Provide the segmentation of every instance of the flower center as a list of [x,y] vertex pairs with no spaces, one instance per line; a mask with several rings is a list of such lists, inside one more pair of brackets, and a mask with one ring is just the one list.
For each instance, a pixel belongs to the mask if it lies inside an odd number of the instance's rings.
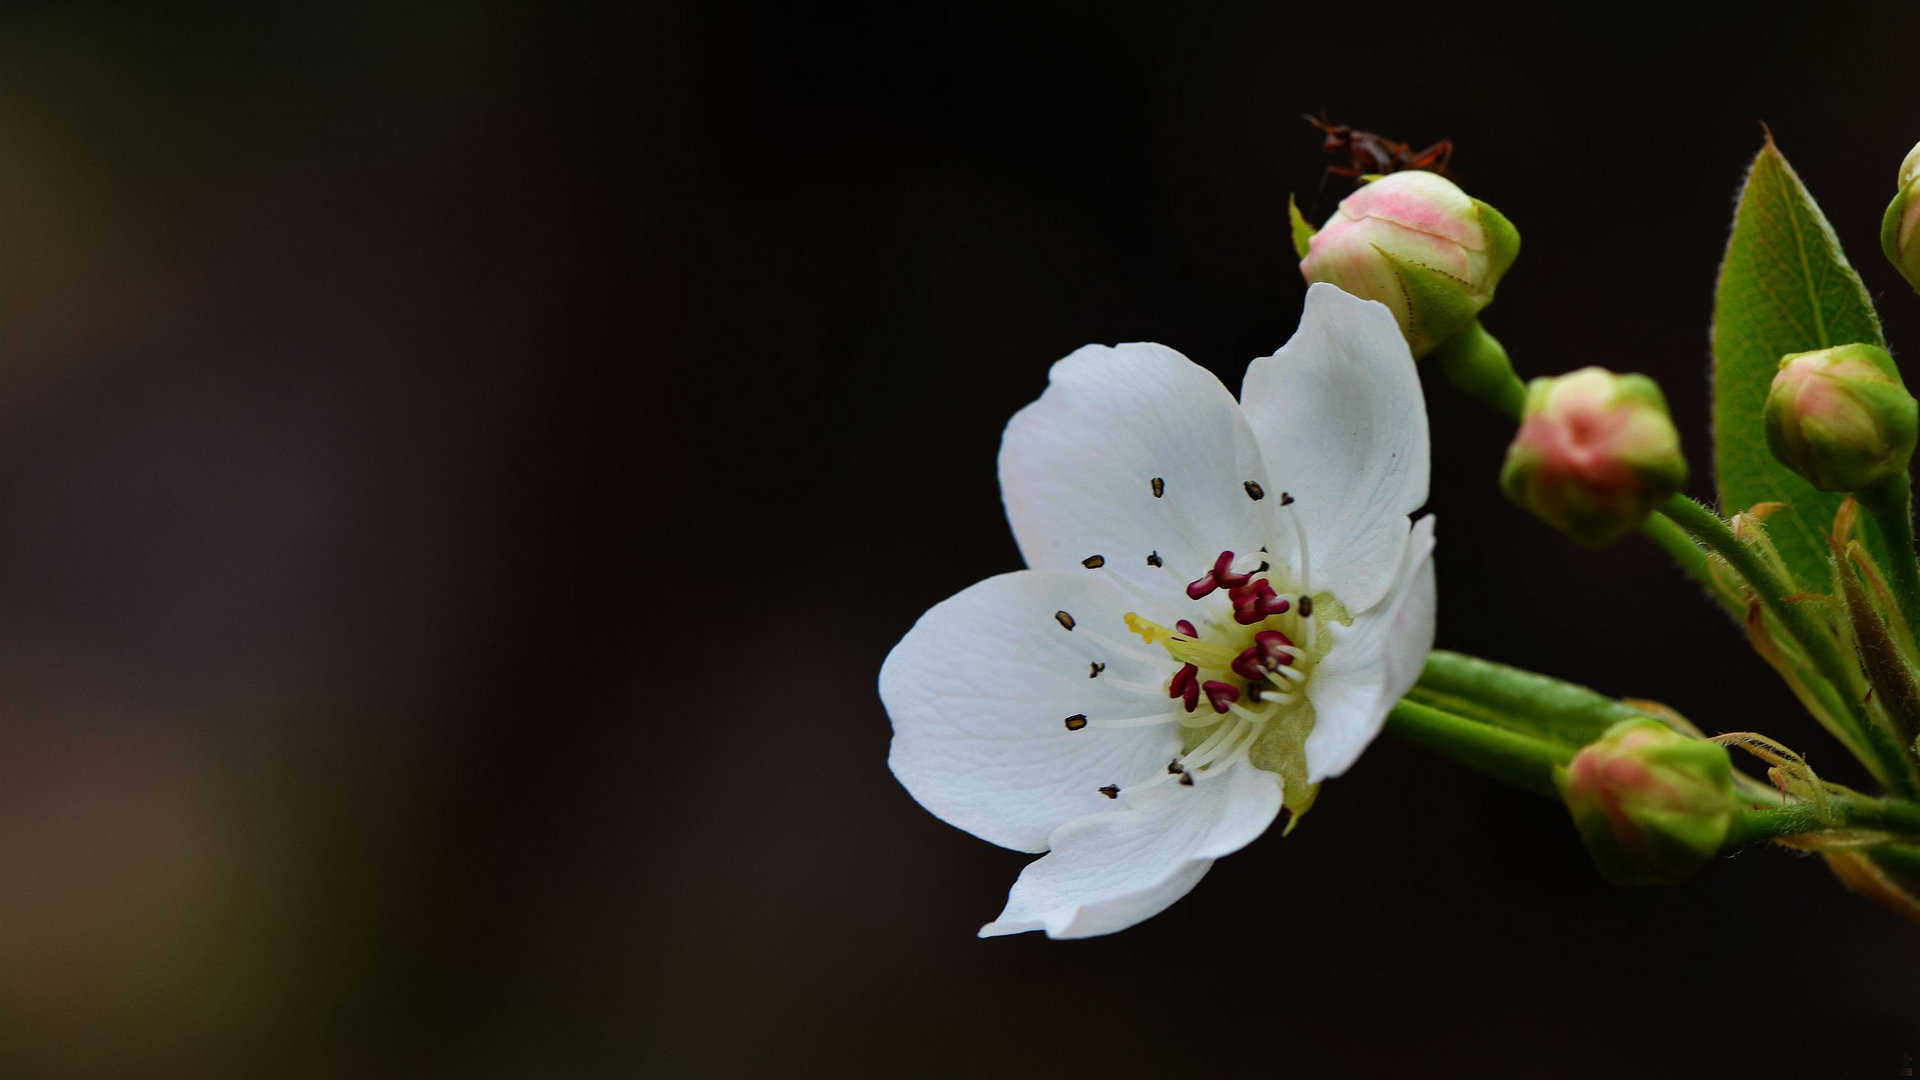
[[1166,778],[1191,787],[1196,773],[1214,773],[1249,755],[1270,722],[1299,705],[1316,654],[1311,652],[1314,597],[1295,588],[1281,593],[1274,586],[1273,568],[1263,552],[1242,562],[1253,564],[1237,569],[1235,552],[1223,550],[1204,574],[1184,586],[1189,601],[1213,601],[1201,628],[1187,618],[1176,621],[1171,629],[1130,611],[1124,618],[1129,629],[1149,644],[1161,645],[1178,666],[1166,683],[1166,696],[1179,703],[1171,720],[1187,731],[1183,752],[1169,763]]

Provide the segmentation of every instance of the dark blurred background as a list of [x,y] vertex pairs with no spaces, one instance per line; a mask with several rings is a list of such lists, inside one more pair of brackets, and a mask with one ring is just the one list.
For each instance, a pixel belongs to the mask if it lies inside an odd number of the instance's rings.
[[[1620,892],[1596,878],[1559,810],[1383,739],[1291,838],[1273,833],[1218,865],[1192,896],[1143,926],[1100,941],[974,940],[1025,860],[939,823],[892,781],[875,676],[888,647],[935,601],[1019,562],[1000,509],[993,461],[1004,420],[1043,389],[1047,364],[1084,342],[1161,340],[1228,380],[1290,335],[1303,298],[1284,217],[1290,190],[1321,219],[1340,197],[1303,110],[1421,144],[1450,136],[1461,181],[1520,226],[1525,247],[1487,320],[1529,376],[1597,364],[1656,375],[1686,433],[1696,495],[1711,493],[1705,330],[1733,193],[1766,122],[1819,198],[1879,302],[1895,347],[1920,340],[1920,301],[1877,256],[1877,221],[1920,126],[1903,44],[1920,38],[1914,7],[1836,1],[1798,12],[1727,3],[1491,7],[1153,4],[633,6],[593,12],[516,6],[15,7],[0,18],[0,718],[0,1071],[7,1075],[1558,1075],[1890,1076],[1920,1047],[1920,930],[1844,892],[1815,861],[1756,850],[1664,891]],[[1442,644],[1674,705],[1708,730],[1767,730],[1837,779],[1858,779],[1719,614],[1644,543],[1589,554],[1505,504],[1493,481],[1508,431],[1437,382],[1432,394]]]

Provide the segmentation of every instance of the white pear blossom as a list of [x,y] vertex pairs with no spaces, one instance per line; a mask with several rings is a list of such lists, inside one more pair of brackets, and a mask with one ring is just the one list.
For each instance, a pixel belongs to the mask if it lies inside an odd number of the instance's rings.
[[1286,805],[1297,821],[1323,779],[1343,773],[1381,729],[1388,711],[1413,683],[1432,645],[1435,608],[1432,516],[1409,522],[1428,497],[1429,447],[1424,400],[1409,350],[1389,309],[1319,283],[1310,287],[1300,328],[1279,352],[1249,365],[1240,402],[1208,371],[1158,344],[1083,347],[1054,365],[1047,390],[1008,423],[999,457],[1000,483],[1012,528],[1029,568],[984,580],[930,609],[890,654],[880,675],[880,693],[894,723],[890,768],[918,802],[945,821],[1003,847],[1048,854],[1026,866],[985,937],[1039,929],[1058,939],[1113,933],[1158,913],[1192,889],[1214,860],[1252,842]]

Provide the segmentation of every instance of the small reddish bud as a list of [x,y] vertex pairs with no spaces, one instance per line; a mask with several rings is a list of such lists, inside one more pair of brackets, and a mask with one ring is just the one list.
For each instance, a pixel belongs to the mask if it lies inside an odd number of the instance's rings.
[[1393,312],[1416,360],[1466,328],[1493,298],[1495,287],[1518,253],[1519,235],[1510,222],[1490,206],[1471,197],[1447,179],[1430,172],[1410,170],[1391,173],[1361,187],[1341,203],[1336,213],[1311,239],[1300,269],[1307,283],[1328,282],[1353,295],[1383,303]]
[[1897,191],[1883,217],[1881,239],[1883,253],[1892,265],[1916,290],[1920,290],[1920,145],[1916,145],[1903,160],[1896,177]]
[[1578,753],[1566,767],[1554,769],[1554,780],[1601,874],[1622,885],[1664,885],[1688,876],[1715,855],[1727,834],[1734,812],[1731,763],[1724,748],[1715,743],[1682,735],[1651,719],[1622,720]]
[[1782,359],[1763,408],[1767,441],[1776,458],[1821,490],[1854,492],[1871,488],[1890,478],[1905,475],[1920,426],[1920,407],[1905,388],[1890,354],[1874,345],[1854,344],[1789,355]]
[[1681,487],[1687,476],[1678,438],[1659,387],[1643,375],[1619,375],[1592,366],[1557,378],[1537,378],[1528,385],[1520,428],[1507,453],[1500,480],[1508,498],[1585,544],[1596,547],[1607,545],[1643,522],[1656,505]]

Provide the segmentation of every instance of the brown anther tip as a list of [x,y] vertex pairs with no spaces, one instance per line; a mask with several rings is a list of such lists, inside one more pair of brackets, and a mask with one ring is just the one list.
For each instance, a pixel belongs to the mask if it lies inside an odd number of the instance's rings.
[[1163,566],[1163,561],[1156,549],[1148,555],[1146,559],[1147,564],[1157,568]]
[[1088,722],[1087,717],[1083,714],[1075,714],[1064,719],[1064,725],[1068,731],[1078,731],[1086,727]]
[[1150,482],[1150,486],[1152,493],[1155,498],[1161,498],[1164,494],[1165,486],[1163,478],[1159,477],[1153,477]]
[[1295,500],[1289,493],[1282,491],[1280,503],[1283,506],[1291,505]]
[[1081,565],[1088,569],[1097,569],[1103,567],[1105,563],[1104,555],[1095,554],[1087,557],[1081,561]]
[[1109,784],[1098,788],[1099,793],[1110,799],[1117,799],[1120,788],[1116,785]]
[[1189,787],[1194,786],[1194,782],[1193,778],[1190,774],[1183,771],[1178,784]]
[[1172,759],[1167,767],[1167,773],[1174,775],[1179,775],[1184,773],[1184,768],[1181,764],[1178,758]]
[[1243,486],[1248,496],[1253,500],[1257,501],[1263,498],[1265,494],[1263,487],[1255,481],[1248,480],[1243,482]]
[[1095,678],[1105,670],[1106,664],[1103,662],[1090,662],[1089,678]]
[[1313,602],[1311,596],[1302,596],[1299,601],[1298,610],[1301,617],[1310,617],[1313,609]]
[[1054,613],[1055,620],[1066,630],[1070,631],[1074,629],[1076,624],[1075,619],[1067,612],[1063,610],[1059,610]]

